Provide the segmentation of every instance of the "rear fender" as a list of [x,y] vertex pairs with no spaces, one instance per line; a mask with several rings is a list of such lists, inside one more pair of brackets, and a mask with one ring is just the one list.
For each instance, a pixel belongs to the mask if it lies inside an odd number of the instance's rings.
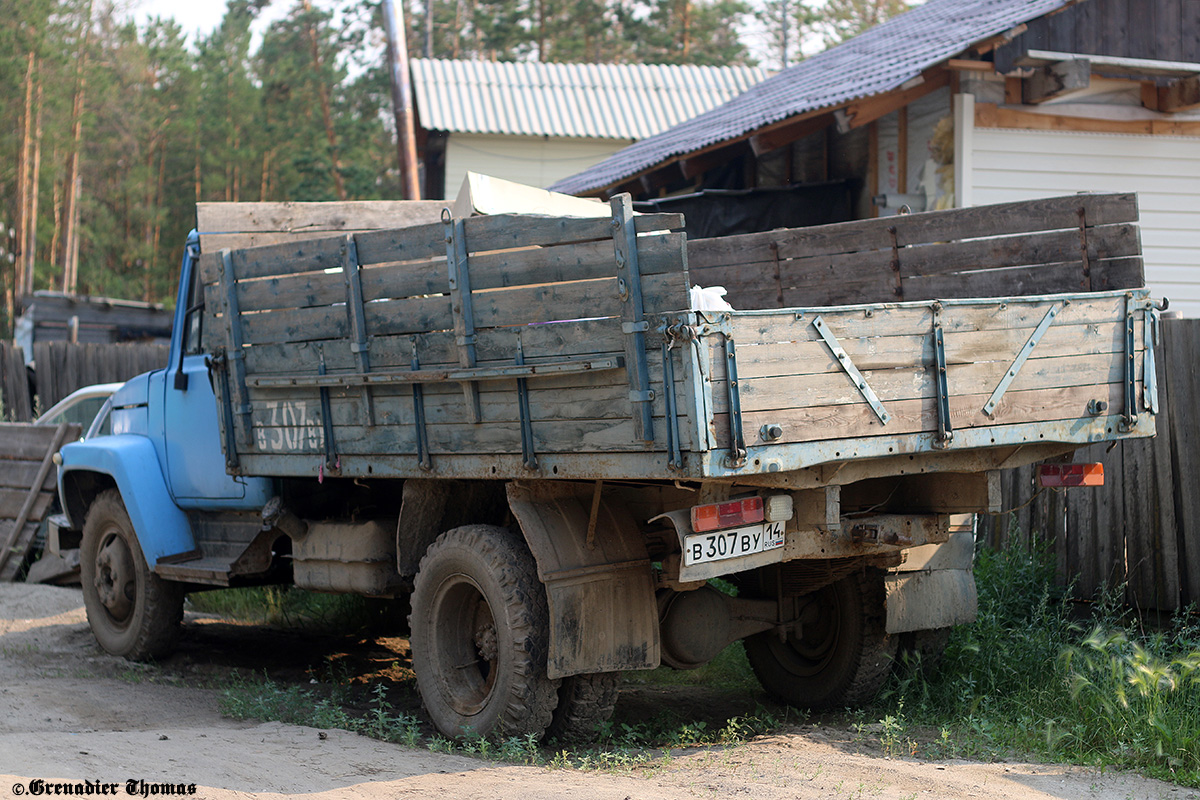
[[654,578],[646,548],[637,523],[628,509],[604,496],[595,502],[592,485],[553,481],[524,481],[506,485],[509,505],[537,562],[539,577],[545,585],[550,615],[550,644],[547,669],[549,678],[558,678],[578,674],[656,668],[660,662],[660,637]]
[[100,437],[67,445],[60,450],[61,462],[58,475],[59,493],[72,528],[82,530],[88,507],[96,494],[114,484],[119,491],[148,564],[152,570],[159,559],[191,552],[197,548],[187,517],[172,500],[153,443],[146,437],[127,434]]

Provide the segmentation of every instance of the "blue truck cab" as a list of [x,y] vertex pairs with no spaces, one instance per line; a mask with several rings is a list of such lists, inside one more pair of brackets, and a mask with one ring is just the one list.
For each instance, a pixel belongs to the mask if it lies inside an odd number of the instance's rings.
[[206,513],[260,510],[270,495],[270,479],[227,476],[220,447],[214,395],[204,354],[198,348],[203,298],[195,267],[200,242],[194,230],[188,239],[182,263],[168,367],[134,377],[111,397],[111,434],[66,445],[60,452],[59,491],[70,526],[77,531],[107,523],[110,530],[98,547],[106,549],[111,569],[98,575],[94,556],[85,571],[84,580],[107,585],[110,623],[117,628],[126,627],[124,594],[137,576],[147,580],[162,560],[184,559],[198,551],[194,527]]

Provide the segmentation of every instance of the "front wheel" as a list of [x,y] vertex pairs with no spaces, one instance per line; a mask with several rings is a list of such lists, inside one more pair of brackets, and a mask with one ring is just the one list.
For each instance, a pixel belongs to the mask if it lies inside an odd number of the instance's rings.
[[883,577],[874,570],[851,575],[800,599],[800,631],[781,639],[777,631],[769,631],[746,638],[745,645],[749,663],[765,689],[784,702],[800,708],[825,709],[859,705],[873,699],[891,670],[899,637],[886,634]]
[[184,595],[181,584],[165,581],[153,573],[146,561],[119,493],[113,488],[100,494],[89,507],[82,534],[80,557],[82,587],[88,621],[98,644],[108,652],[136,662],[162,657],[172,651],[179,637]]
[[557,701],[558,681],[547,678],[548,614],[544,589],[538,579],[534,559],[523,541],[507,529],[482,524],[456,528],[441,535],[427,550],[415,578],[410,621],[413,667],[422,701],[435,727],[446,736],[478,735],[488,737],[535,736],[540,738],[549,724]]

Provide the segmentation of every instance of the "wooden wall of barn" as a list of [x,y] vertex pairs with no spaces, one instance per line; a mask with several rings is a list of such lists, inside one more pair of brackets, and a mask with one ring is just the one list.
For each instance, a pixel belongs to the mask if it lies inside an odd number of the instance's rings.
[[1106,481],[1104,487],[1040,491],[1035,488],[1036,466],[1007,471],[1003,478],[1004,507],[1015,511],[984,519],[983,534],[990,545],[1003,548],[1017,540],[1045,543],[1052,549],[1061,581],[1075,580],[1079,595],[1095,598],[1102,590],[1124,588],[1127,603],[1141,609],[1175,610],[1200,601],[1200,373],[1195,369],[1200,357],[1200,319],[1162,320],[1164,344],[1158,364],[1160,411],[1157,420],[1158,436],[1151,440],[1131,440],[1115,445],[1101,444],[1077,451],[1074,461],[1104,463]]

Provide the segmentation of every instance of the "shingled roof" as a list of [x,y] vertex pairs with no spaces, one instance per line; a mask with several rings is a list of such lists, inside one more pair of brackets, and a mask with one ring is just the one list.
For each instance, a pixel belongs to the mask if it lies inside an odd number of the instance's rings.
[[855,100],[896,90],[920,76],[923,71],[955,56],[975,44],[1079,0],[932,0],[757,84],[735,98],[711,110],[625,148],[591,168],[555,183],[551,190],[578,195],[613,186],[673,158],[744,137],[761,128],[801,114],[840,106]]

